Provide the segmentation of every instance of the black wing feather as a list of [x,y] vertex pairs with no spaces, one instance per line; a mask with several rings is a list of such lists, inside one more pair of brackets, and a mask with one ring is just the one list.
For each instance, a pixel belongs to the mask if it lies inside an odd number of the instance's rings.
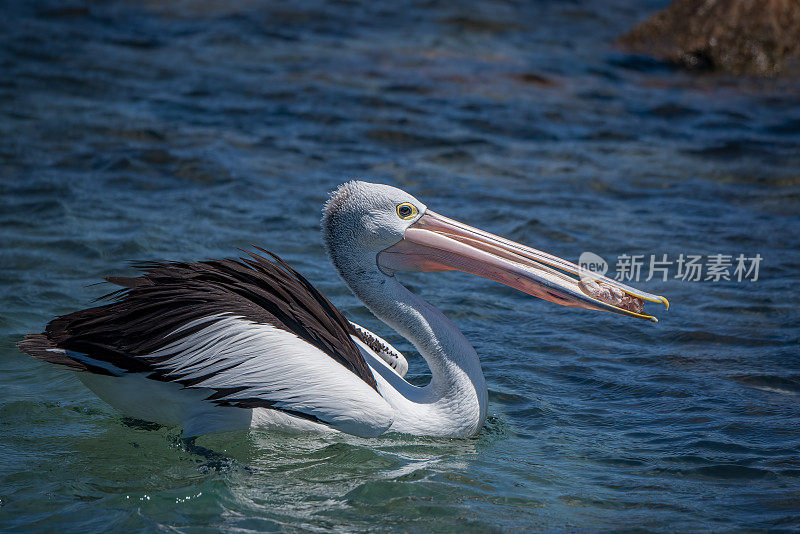
[[139,277],[111,277],[107,280],[124,288],[105,296],[113,302],[58,317],[48,324],[44,333],[27,335],[18,345],[21,350],[37,358],[84,371],[109,373],[104,370],[70,358],[63,350],[83,353],[129,372],[149,372],[152,379],[182,381],[168,378],[155,365],[160,359],[147,356],[182,337],[208,326],[208,322],[174,333],[192,321],[219,314],[234,315],[291,332],[324,352],[376,389],[376,382],[367,364],[351,337],[356,331],[335,306],[301,275],[275,254],[255,246],[259,252],[271,256],[271,260],[255,252],[246,251],[247,258],[183,262],[141,262],[133,265],[143,272]]

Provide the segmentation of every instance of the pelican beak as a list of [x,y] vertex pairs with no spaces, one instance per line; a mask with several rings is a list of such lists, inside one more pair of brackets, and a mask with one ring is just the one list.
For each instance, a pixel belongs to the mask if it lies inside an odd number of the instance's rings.
[[458,270],[496,281],[536,297],[565,306],[607,311],[657,322],[654,316],[643,313],[644,301],[663,303],[669,308],[669,303],[666,298],[637,290],[613,280],[584,270],[572,263],[557,257],[466,225],[427,210],[421,217],[407,228],[401,241],[381,251],[377,258],[378,266],[386,273],[391,275],[398,271],[430,272]]

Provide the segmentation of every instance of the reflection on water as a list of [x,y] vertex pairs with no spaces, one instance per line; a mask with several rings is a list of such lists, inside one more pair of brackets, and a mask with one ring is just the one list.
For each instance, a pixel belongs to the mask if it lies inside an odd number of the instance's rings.
[[[797,527],[800,466],[798,419],[800,315],[795,302],[800,264],[800,113],[797,81],[691,77],[646,59],[621,55],[606,44],[665,2],[567,2],[436,4],[422,2],[320,3],[194,2],[12,3],[0,21],[0,271],[0,384],[5,395],[0,400],[0,527],[84,530],[375,530],[600,529],[631,525],[663,530]],[[280,253],[334,300],[351,319],[376,331],[409,355],[411,379],[420,384],[428,378],[420,357],[357,304],[327,262],[318,237],[319,210],[328,190],[354,176],[404,187],[440,213],[573,260],[588,250],[608,260],[634,254],[762,255],[758,282],[655,280],[637,285],[671,300],[658,325],[558,307],[459,273],[406,276],[403,282],[454,319],[480,353],[490,389],[490,420],[481,435],[466,441],[387,436],[376,440],[238,433],[204,437],[199,444],[234,458],[232,466],[217,472],[181,445],[178,430],[128,421],[95,398],[70,374],[18,354],[13,344],[24,332],[39,331],[50,317],[84,306],[107,289],[91,285],[102,276],[124,273],[127,259],[224,257],[253,242]]]

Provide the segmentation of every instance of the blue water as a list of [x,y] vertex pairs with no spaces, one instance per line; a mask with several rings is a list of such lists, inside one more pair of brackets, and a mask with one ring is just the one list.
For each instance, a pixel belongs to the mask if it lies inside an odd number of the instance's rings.
[[[4,2],[0,26],[0,427],[0,530],[69,531],[448,531],[585,530],[714,531],[800,528],[800,294],[800,81],[693,76],[614,50],[611,41],[666,1],[589,0],[487,3],[373,2],[86,2]],[[477,347],[490,389],[489,421],[479,436],[462,441],[391,436],[376,439],[293,437],[254,432],[206,436],[199,443],[236,460],[232,467],[218,470],[180,445],[180,430],[127,419],[90,394],[73,375],[19,353],[13,344],[26,332],[39,332],[50,318],[85,306],[110,288],[93,284],[107,274],[131,274],[127,260],[226,257],[254,242],[283,255],[353,319],[385,336],[409,356],[412,381],[424,383],[428,371],[412,347],[369,315],[343,285],[325,257],[318,234],[319,211],[328,191],[351,176],[402,186],[440,213],[575,261],[589,250],[613,263],[619,255],[761,255],[758,281],[686,281],[658,276],[632,285],[670,298],[671,309],[649,305],[659,324],[559,307],[476,277],[455,273],[405,276],[404,282],[454,320]]]

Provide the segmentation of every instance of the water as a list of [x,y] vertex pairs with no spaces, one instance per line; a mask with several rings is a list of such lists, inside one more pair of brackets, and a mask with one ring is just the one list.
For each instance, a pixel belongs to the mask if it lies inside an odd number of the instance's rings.
[[[665,1],[473,3],[463,9],[424,2],[261,3],[231,0],[224,2],[7,2],[0,25],[0,371],[0,528],[45,531],[345,531],[630,530],[797,529],[800,525],[800,379],[798,290],[800,262],[800,85],[796,80],[770,81],[689,76],[645,59],[622,55],[607,44]],[[480,436],[462,441],[389,436],[377,440],[297,438],[253,432],[204,437],[199,443],[237,460],[231,469],[215,470],[180,446],[179,430],[128,420],[86,391],[73,375],[18,353],[13,344],[26,332],[39,332],[52,316],[86,306],[109,288],[91,285],[104,275],[129,273],[129,259],[225,257],[254,242],[282,254],[356,321],[378,331],[410,356],[412,380],[424,382],[427,374],[419,355],[361,308],[326,260],[318,235],[319,210],[328,190],[355,175],[396,185],[416,194],[435,211],[573,260],[587,249],[612,262],[621,254],[762,255],[759,281],[688,282],[672,278],[633,284],[671,299],[670,311],[649,306],[662,320],[656,325],[612,315],[559,307],[478,278],[456,273],[406,276],[407,285],[453,318],[480,353],[490,389],[490,418]]]

